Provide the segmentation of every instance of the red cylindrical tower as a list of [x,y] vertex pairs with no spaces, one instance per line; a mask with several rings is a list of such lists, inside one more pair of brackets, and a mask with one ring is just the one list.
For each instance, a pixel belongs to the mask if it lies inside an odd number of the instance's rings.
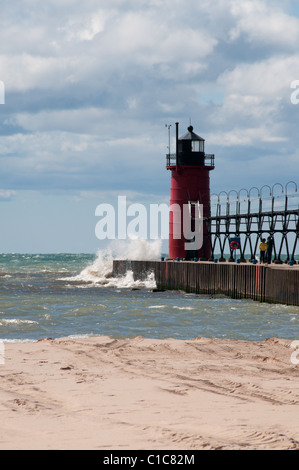
[[202,226],[203,234],[203,244],[197,249],[189,249],[188,244],[191,241],[184,237],[185,231],[183,226],[184,210],[189,210],[191,230],[195,233],[195,229],[196,225],[195,220],[198,213],[198,208],[202,207],[201,220],[210,216],[210,183],[209,172],[214,169],[214,155],[209,154],[205,154],[204,144],[205,140],[193,132],[193,127],[189,126],[186,134],[179,138],[178,135],[178,123],[176,123],[176,153],[167,155],[166,169],[171,170],[171,186],[170,203],[169,226],[169,258],[193,259],[195,257],[202,259],[206,259],[210,258],[211,250],[207,235],[207,227],[205,221]]

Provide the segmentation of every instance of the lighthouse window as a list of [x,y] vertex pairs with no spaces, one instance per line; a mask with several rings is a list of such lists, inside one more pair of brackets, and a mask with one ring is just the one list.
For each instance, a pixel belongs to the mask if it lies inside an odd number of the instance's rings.
[[204,141],[202,140],[194,140],[192,141],[191,142],[191,146],[192,152],[204,152]]
[[200,144],[199,146],[200,142],[198,141],[192,141],[191,146],[192,152],[199,152]]

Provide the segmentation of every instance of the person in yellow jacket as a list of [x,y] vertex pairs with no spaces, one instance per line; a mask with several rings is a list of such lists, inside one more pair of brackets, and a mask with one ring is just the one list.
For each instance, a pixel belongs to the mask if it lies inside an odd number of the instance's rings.
[[267,244],[265,238],[263,238],[260,243],[259,245],[260,255],[260,262],[263,263],[265,262],[265,256],[267,249]]

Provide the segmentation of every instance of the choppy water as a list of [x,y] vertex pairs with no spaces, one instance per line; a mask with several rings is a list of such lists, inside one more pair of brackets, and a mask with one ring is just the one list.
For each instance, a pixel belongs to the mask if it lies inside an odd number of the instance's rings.
[[199,336],[208,337],[259,340],[274,336],[290,339],[299,339],[299,307],[266,304],[245,300],[235,300],[220,296],[203,296],[173,292],[152,292],[155,285],[154,277],[150,275],[146,282],[134,282],[132,274],[117,278],[111,277],[112,259],[106,252],[95,255],[85,254],[4,254],[0,255],[0,339],[10,341],[36,340],[43,337],[57,337],[87,335],[107,335],[117,338],[143,337],[189,339]]

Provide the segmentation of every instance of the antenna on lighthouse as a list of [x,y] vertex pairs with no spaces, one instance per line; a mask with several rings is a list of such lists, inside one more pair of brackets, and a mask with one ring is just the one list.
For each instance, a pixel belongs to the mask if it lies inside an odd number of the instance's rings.
[[171,152],[170,151],[170,132],[171,124],[165,124],[165,127],[169,128],[168,129],[168,148],[167,146],[168,150],[168,152],[169,156]]

